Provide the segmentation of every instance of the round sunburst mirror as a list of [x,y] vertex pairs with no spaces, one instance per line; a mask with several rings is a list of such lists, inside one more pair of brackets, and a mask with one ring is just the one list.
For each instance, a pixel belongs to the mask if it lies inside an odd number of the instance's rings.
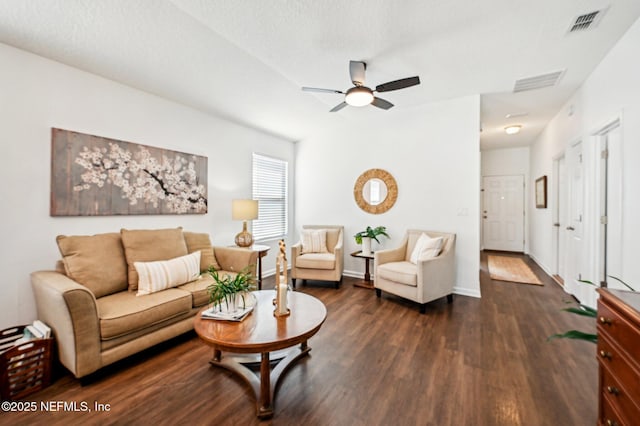
[[393,176],[388,172],[382,169],[369,169],[360,175],[356,181],[354,188],[354,197],[358,206],[363,210],[372,214],[380,214],[389,210],[395,203],[397,199],[398,191],[397,184]]

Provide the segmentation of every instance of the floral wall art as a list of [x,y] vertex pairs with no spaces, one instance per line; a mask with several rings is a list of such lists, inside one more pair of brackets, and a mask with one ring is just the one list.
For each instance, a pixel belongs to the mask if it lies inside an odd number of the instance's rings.
[[52,128],[51,216],[149,215],[154,214],[203,214],[207,212],[207,157],[194,155],[60,129]]

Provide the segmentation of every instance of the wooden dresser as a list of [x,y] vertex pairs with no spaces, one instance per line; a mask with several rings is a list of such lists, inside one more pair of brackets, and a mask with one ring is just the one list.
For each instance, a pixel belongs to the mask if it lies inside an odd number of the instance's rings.
[[599,364],[599,425],[610,426],[636,425],[640,424],[640,293],[609,289],[597,289],[600,296],[598,303],[597,331],[598,335],[597,355]]

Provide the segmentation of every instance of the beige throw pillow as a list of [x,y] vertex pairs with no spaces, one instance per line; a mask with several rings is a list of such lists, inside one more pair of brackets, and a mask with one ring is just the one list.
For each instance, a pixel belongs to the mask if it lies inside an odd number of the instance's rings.
[[64,268],[67,276],[91,290],[96,298],[122,291],[127,290],[127,265],[119,233],[106,233],[97,235],[83,236],[69,236],[59,235],[56,239],[60,252],[63,257]]
[[301,239],[302,241],[302,253],[327,253],[326,238],[327,231],[324,229],[306,229],[302,231]]
[[214,249],[212,246],[208,233],[202,233],[186,232],[185,230],[184,235],[185,242],[187,246],[188,253],[193,253],[197,251],[201,251],[200,269],[202,273],[208,270],[209,266],[213,266],[216,270],[220,270],[221,268],[216,259]]
[[438,256],[442,247],[443,239],[442,237],[430,238],[426,233],[422,233],[416,243],[413,250],[410,258],[410,262],[416,264],[420,261],[426,260]]
[[200,250],[193,253],[166,261],[144,262],[134,262],[134,266],[139,276],[137,296],[146,295],[193,281],[199,277],[200,273]]
[[138,282],[138,275],[134,265],[135,262],[144,262],[168,260],[188,254],[187,248],[183,235],[182,227],[174,229],[146,230],[133,230],[121,229],[121,237],[125,255],[128,266],[128,278],[129,290],[133,291],[137,290]]

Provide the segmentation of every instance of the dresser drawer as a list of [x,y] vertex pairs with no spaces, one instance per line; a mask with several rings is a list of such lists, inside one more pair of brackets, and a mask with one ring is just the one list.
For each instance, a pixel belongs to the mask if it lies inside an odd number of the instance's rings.
[[[597,327],[599,335],[606,335],[620,347],[631,354],[638,354],[640,351],[640,330],[637,326],[630,322],[601,300],[598,303],[598,308]],[[631,356],[632,362],[638,363],[640,362]],[[640,369],[640,363],[635,366]]]
[[601,398],[608,399],[610,405],[614,407],[621,417],[627,419],[640,419],[640,410],[634,401],[633,395],[629,395],[628,390],[621,385],[606,367],[600,369],[600,386]]
[[611,344],[606,335],[600,335],[598,340],[597,349],[597,357],[600,364],[600,368],[606,369],[610,375],[614,377],[618,382],[623,384],[626,390],[635,401],[640,395],[640,374],[629,362],[625,355],[615,346]]

